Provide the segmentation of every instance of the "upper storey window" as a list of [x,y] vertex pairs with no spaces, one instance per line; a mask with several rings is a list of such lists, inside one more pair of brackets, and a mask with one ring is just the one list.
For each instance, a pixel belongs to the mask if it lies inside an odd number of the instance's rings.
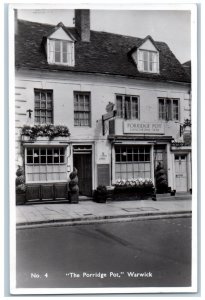
[[48,62],[49,64],[53,64],[69,66],[73,66],[75,65],[74,44],[74,38],[65,31],[64,26],[61,22],[57,27],[54,32],[47,37],[47,56]]
[[145,50],[139,50],[138,55],[138,67],[139,71],[154,73],[158,73],[158,67],[159,63],[158,58],[158,53],[153,51]]
[[132,56],[138,69],[138,71],[148,73],[159,73],[159,51],[153,40],[150,36],[148,36],[142,41],[141,45],[136,48],[132,52]]
[[70,42],[63,40],[56,40],[50,39],[48,43],[49,47],[49,58],[48,62],[52,64],[61,64],[63,65],[74,66],[74,47],[72,42]]

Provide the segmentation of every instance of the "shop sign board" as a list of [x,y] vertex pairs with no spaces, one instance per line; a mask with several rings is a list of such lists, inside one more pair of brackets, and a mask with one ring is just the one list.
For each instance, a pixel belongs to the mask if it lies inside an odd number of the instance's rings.
[[130,133],[147,134],[164,134],[164,124],[162,123],[153,123],[141,122],[133,120],[125,120],[124,123],[124,133]]

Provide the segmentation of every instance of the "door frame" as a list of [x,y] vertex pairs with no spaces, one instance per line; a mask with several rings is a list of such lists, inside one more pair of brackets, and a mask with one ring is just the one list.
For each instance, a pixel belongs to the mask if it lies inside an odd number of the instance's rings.
[[95,179],[96,172],[95,169],[96,171],[96,166],[94,158],[95,158],[95,151],[94,142],[85,142],[81,141],[83,142],[75,142],[71,143],[71,162],[72,168],[71,172],[72,171],[74,166],[73,163],[74,163],[73,160],[73,156],[74,152],[73,150],[74,146],[91,146],[91,157],[92,169],[91,167],[92,171],[92,183],[91,181],[92,192],[93,192],[95,184],[96,177]]
[[174,188],[176,191],[176,175],[175,160],[175,156],[177,155],[182,156],[180,155],[185,155],[186,157],[186,170],[187,174],[186,187],[186,191],[184,192],[188,192],[190,188],[190,183],[189,183],[191,175],[189,169],[189,156],[190,152],[181,151],[177,151],[173,153],[173,165],[174,171],[173,173],[174,177],[173,175]]

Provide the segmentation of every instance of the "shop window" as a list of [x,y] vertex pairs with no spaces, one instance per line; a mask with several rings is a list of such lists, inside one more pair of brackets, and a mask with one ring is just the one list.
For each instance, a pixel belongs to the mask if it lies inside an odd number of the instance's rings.
[[159,71],[159,56],[158,52],[154,51],[144,50],[139,50],[138,55],[138,67],[139,71],[153,73],[158,73]]
[[53,91],[51,90],[41,90],[35,89],[34,92],[35,101],[34,105],[35,109],[34,115],[35,119],[35,123],[42,124],[48,124],[53,123]]
[[91,116],[90,93],[84,92],[75,92],[74,95],[74,126],[91,126]]
[[26,182],[43,182],[62,181],[66,181],[66,169],[65,152],[65,148],[61,147],[49,148],[51,147],[27,147],[25,150],[25,158],[26,178]]
[[166,121],[173,120],[179,120],[179,99],[161,98],[159,98],[159,119],[164,120],[168,120]]
[[115,178],[118,179],[144,178],[150,178],[151,176],[151,169],[150,146],[116,146],[115,149]]
[[128,119],[139,119],[139,97],[137,96],[119,95],[116,96],[116,101],[117,117]]

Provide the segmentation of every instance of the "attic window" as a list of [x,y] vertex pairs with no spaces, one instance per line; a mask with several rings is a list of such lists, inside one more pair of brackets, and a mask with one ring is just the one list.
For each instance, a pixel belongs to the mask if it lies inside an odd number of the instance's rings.
[[140,49],[139,48],[137,57],[138,56],[137,60],[138,70],[144,72],[155,73],[159,73],[159,56],[158,52],[154,51],[146,50],[142,50]]
[[70,66],[74,66],[74,42],[70,41],[54,39],[48,39],[48,45],[47,43],[48,50],[47,48],[48,58],[48,63],[53,64],[65,65]]
[[153,73],[159,73],[159,56],[158,52],[147,50],[143,50],[139,49],[138,52],[138,62],[137,60],[138,69],[139,71]]

